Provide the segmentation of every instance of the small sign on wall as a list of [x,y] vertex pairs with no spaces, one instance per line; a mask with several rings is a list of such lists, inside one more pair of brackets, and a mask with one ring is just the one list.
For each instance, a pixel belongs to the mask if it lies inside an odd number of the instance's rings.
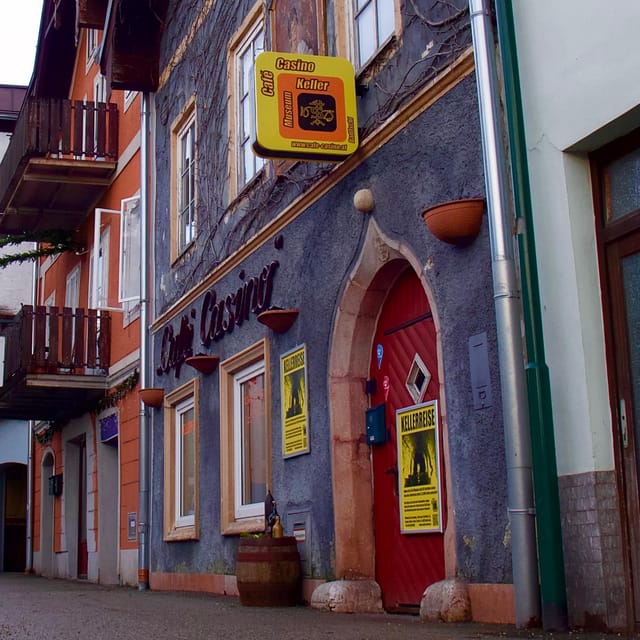
[[127,515],[127,541],[136,541],[137,521],[137,512],[129,512]]
[[398,469],[398,487],[401,533],[442,532],[439,438],[437,400],[427,402],[396,410]]
[[357,108],[355,93],[355,73],[352,64],[345,58],[266,51],[257,56],[255,63],[255,133],[252,147],[258,156],[307,160],[340,161],[358,149]]
[[281,398],[283,455],[286,458],[310,452],[307,382],[307,364],[306,345],[302,344],[283,354],[280,359],[281,377]]

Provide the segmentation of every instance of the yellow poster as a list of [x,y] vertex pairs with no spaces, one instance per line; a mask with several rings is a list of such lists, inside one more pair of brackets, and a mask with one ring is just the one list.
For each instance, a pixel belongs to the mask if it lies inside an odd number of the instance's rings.
[[285,458],[307,453],[310,449],[309,442],[309,433],[306,356],[306,345],[301,345],[282,355],[280,359],[281,369],[282,438],[283,444],[283,454]]
[[437,402],[432,401],[397,410],[396,415],[399,478],[399,504],[401,533],[442,532],[441,512],[439,444]]

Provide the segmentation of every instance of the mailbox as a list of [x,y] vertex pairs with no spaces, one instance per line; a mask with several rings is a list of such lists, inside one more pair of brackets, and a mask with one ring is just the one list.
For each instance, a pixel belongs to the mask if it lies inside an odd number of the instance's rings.
[[386,442],[385,406],[386,404],[383,403],[370,408],[366,412],[366,434],[367,444],[371,445],[376,444],[381,444]]
[[54,496],[58,496],[62,495],[63,489],[63,474],[57,474],[49,477],[48,494]]

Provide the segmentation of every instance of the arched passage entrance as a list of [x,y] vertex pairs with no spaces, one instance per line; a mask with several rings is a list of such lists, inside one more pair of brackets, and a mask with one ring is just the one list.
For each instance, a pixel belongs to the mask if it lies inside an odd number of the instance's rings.
[[[401,273],[410,268],[419,276],[429,303],[437,336],[440,335],[437,313],[423,277],[421,267],[407,247],[389,240],[381,233],[375,221],[371,218],[362,252],[345,288],[335,319],[329,367],[329,386],[335,532],[335,559],[336,577],[343,580],[375,581],[376,572],[374,510],[370,449],[363,437],[365,414],[369,399],[363,390],[369,375],[371,352],[380,311],[391,287]],[[454,522],[451,515],[444,531],[444,574],[450,576],[455,574],[455,551],[452,543]],[[441,425],[446,425],[444,410],[444,380],[442,372],[438,370],[439,387],[434,391],[440,405]],[[444,468],[448,470],[446,428],[442,428]],[[436,351],[440,354],[439,338],[436,338]],[[444,477],[443,486],[451,486]],[[358,610],[358,604],[354,603],[352,610]]]

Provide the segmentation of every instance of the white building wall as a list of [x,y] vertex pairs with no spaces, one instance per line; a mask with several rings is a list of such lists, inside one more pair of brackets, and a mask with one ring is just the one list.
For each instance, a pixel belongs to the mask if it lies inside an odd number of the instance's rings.
[[27,422],[16,420],[0,421],[0,465],[7,463],[16,463],[27,464],[28,450],[28,439]]
[[640,125],[640,85],[637,81],[639,55],[633,53],[640,24],[640,2],[615,2],[615,9],[593,0],[540,0],[513,2],[527,141],[546,353],[550,372],[559,475],[612,469],[614,464],[603,333],[603,327],[589,166],[586,153]]

